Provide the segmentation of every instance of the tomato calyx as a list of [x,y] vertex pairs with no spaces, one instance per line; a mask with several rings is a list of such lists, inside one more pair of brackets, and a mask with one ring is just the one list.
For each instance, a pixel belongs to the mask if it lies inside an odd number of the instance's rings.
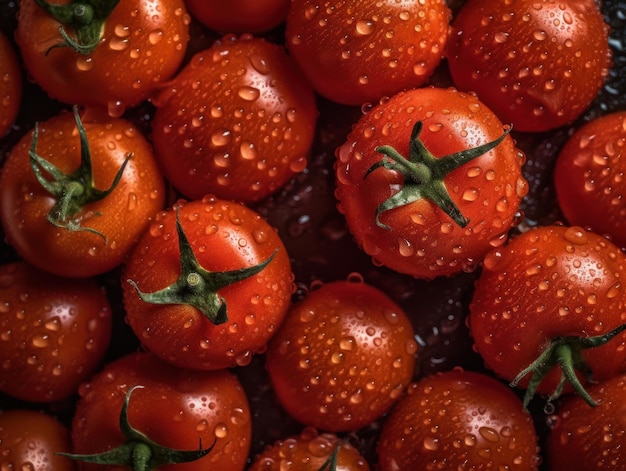
[[215,442],[209,448],[203,448],[201,439],[199,439],[199,448],[195,450],[178,450],[159,445],[144,434],[131,426],[128,417],[128,406],[131,395],[135,389],[141,388],[144,386],[134,386],[128,390],[121,410],[119,424],[121,430],[127,441],[118,447],[104,452],[92,454],[78,454],[59,452],[58,454],[75,460],[103,465],[119,465],[131,467],[133,471],[149,471],[163,465],[189,462],[197,460],[208,454],[214,446]]
[[[72,231],[85,231],[93,233],[103,238],[106,245],[107,239],[103,234],[91,228],[82,226],[83,220],[94,216],[101,216],[99,212],[83,212],[86,205],[99,201],[106,197],[117,187],[126,166],[133,154],[129,153],[120,167],[110,187],[106,190],[100,190],[94,187],[93,169],[90,150],[85,131],[79,116],[77,107],[74,107],[74,115],[80,139],[81,151],[81,165],[71,173],[65,174],[57,167],[37,154],[36,150],[38,139],[38,123],[35,123],[32,143],[29,154],[32,169],[38,181],[55,199],[55,203],[46,216],[47,220],[54,226]],[[47,178],[44,172],[52,178]]]
[[180,224],[179,209],[176,208],[176,227],[179,245],[181,274],[175,283],[158,291],[150,293],[143,293],[132,279],[127,280],[133,287],[141,299],[145,302],[155,304],[184,304],[193,306],[215,325],[222,324],[228,320],[227,305],[225,299],[219,296],[218,290],[225,287],[250,277],[262,271],[271,261],[277,252],[278,248],[265,260],[256,265],[234,270],[218,272],[210,272],[200,265]]
[[[59,32],[62,37],[63,41],[51,47],[47,52],[56,47],[70,47],[81,54],[85,55],[91,53],[97,46],[103,34],[105,21],[121,0],[75,0],[66,5],[51,4],[43,0],[34,1],[51,16],[60,23]],[[77,37],[71,38],[64,27],[70,27]]]
[[604,334],[590,337],[568,336],[558,337],[552,340],[547,348],[527,367],[520,372],[509,385],[515,388],[525,375],[532,374],[523,399],[524,408],[527,408],[539,385],[544,378],[553,368],[558,366],[561,370],[561,376],[560,381],[556,388],[548,398],[548,404],[559,397],[566,383],[570,383],[574,389],[590,406],[594,407],[598,404],[585,389],[575,371],[581,372],[588,383],[593,381],[591,369],[582,356],[582,350],[602,346],[626,329],[626,324],[623,324]]
[[399,191],[379,205],[376,210],[376,224],[380,227],[391,231],[391,228],[379,220],[381,214],[392,209],[403,206],[423,198],[430,200],[445,212],[459,227],[464,227],[469,223],[469,219],[465,218],[450,196],[445,184],[444,179],[449,173],[494,148],[511,132],[511,126],[506,128],[501,136],[494,140],[485,144],[438,158],[433,155],[426,147],[419,136],[423,127],[423,121],[417,121],[412,130],[409,145],[409,155],[408,159],[400,154],[395,148],[389,145],[378,146],[375,150],[383,155],[382,159],[370,167],[365,174],[364,179],[379,168],[395,171],[402,175],[405,182]]

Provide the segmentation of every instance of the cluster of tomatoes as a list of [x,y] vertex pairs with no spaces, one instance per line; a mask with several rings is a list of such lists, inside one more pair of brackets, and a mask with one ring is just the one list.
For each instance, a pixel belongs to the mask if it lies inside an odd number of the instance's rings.
[[626,147],[626,5],[616,0],[407,1],[349,0],[20,0],[0,4],[0,416],[0,466],[5,470],[135,469],[310,470],[515,469],[519,470],[620,469],[626,468],[624,402],[626,387],[626,211],[623,155]]

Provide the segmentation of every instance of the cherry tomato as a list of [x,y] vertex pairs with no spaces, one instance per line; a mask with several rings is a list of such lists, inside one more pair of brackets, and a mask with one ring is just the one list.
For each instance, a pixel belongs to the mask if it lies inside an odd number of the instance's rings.
[[266,197],[281,187],[295,174],[304,170],[307,162],[307,155],[313,139],[317,112],[313,91],[283,47],[249,35],[238,37],[229,34],[209,48],[198,53],[169,86],[162,91],[154,101],[157,107],[152,125],[155,150],[169,180],[178,191],[189,199],[199,199],[209,192],[223,199],[229,199],[250,203]]
[[42,412],[25,409],[14,409],[0,412],[0,454],[5,469],[23,470],[28,469],[39,471],[73,471],[77,468],[73,460],[58,454],[58,452],[69,452],[71,448],[70,435],[66,426],[52,416]]
[[468,0],[463,4],[452,24],[452,31],[446,54],[454,85],[463,91],[472,91],[503,120],[519,131],[546,131],[574,121],[590,104],[602,86],[611,66],[611,51],[608,41],[608,27],[594,0],[516,0],[509,2],[497,0]]
[[[190,462],[164,465],[158,468],[164,471],[189,471],[219,469],[236,471],[244,470],[250,446],[251,427],[250,412],[246,396],[239,382],[233,374],[227,370],[211,371],[192,371],[171,366],[150,354],[138,352],[123,356],[112,362],[80,389],[81,397],[77,403],[72,425],[73,454],[91,454],[113,449],[125,443],[125,438],[120,428],[120,412],[129,389],[137,385],[128,401],[127,414],[129,425],[152,441],[162,446],[178,450],[199,450],[200,439],[203,448],[213,447],[207,455],[200,459]],[[84,471],[101,470],[103,465],[81,462],[80,469]],[[112,470],[128,469],[121,466],[107,466]]]
[[[87,0],[59,0],[47,1],[25,0],[20,3],[16,33],[16,38],[27,72],[53,98],[69,104],[104,106],[112,116],[120,116],[126,108],[136,105],[150,96],[156,88],[173,76],[183,61],[189,37],[189,19],[183,0],[109,0],[105,1]],[[49,10],[61,9],[57,16],[62,20],[57,19]]]
[[191,15],[201,23],[214,30],[224,33],[262,33],[276,27],[285,21],[289,5],[289,0],[231,0],[227,2],[220,0],[184,0]]
[[0,139],[4,136],[14,122],[17,116],[21,102],[22,92],[22,71],[20,63],[15,51],[7,36],[0,29]]
[[[123,260],[152,216],[163,207],[165,196],[165,185],[149,142],[135,126],[125,119],[83,115],[82,122],[76,110],[74,114],[63,112],[38,125],[33,132],[25,135],[12,149],[3,167],[0,177],[0,219],[9,242],[22,257],[39,268],[62,276],[85,277],[103,273],[117,267]],[[41,159],[29,158],[29,152],[35,152]]]
[[96,280],[88,278],[78,280],[59,277],[40,270],[22,261],[0,265],[0,339],[0,391],[23,400],[35,402],[49,402],[65,399],[76,393],[79,384],[88,378],[98,368],[108,349],[112,329],[111,308],[105,291]]
[[455,369],[424,378],[411,385],[406,396],[397,403],[384,423],[377,449],[379,458],[378,469],[384,471],[419,469],[480,469],[537,470],[540,462],[537,443],[537,436],[531,416],[525,411],[519,398],[506,386],[488,375]]
[[488,250],[505,242],[509,231],[515,222],[522,197],[527,193],[528,186],[520,171],[526,156],[518,149],[498,118],[474,96],[454,90],[428,87],[400,93],[369,111],[359,119],[345,143],[337,150],[336,177],[339,206],[356,241],[376,262],[399,272],[426,279],[473,270]]
[[[128,322],[144,346],[156,355],[177,366],[202,369],[215,369],[249,364],[253,354],[263,351],[268,340],[281,323],[288,310],[294,286],[289,257],[276,231],[255,212],[239,203],[207,197],[202,200],[178,203],[174,209],[160,213],[129,256],[123,276],[123,293]],[[163,297],[163,289],[177,291],[173,296]]]
[[427,83],[443,56],[448,35],[451,12],[444,0],[412,0],[400,2],[382,2],[374,0],[324,1],[315,0],[297,0],[291,2],[286,22],[286,46],[302,68],[316,91],[324,97],[342,104],[358,105],[377,102],[380,98],[392,95],[404,89],[418,87]]
[[267,367],[271,382],[281,404],[290,415],[303,424],[330,432],[353,431],[367,425],[384,414],[401,395],[413,376],[418,347],[413,337],[413,328],[404,311],[381,291],[362,282],[337,281],[324,284],[311,292],[292,308],[278,331],[270,340],[266,354]]
[[597,233],[609,235],[613,243],[626,248],[626,202],[623,197],[626,192],[623,176],[626,171],[626,112],[615,112],[593,120],[580,128],[570,137],[558,156],[554,170],[554,184],[559,206],[570,224],[590,227]]

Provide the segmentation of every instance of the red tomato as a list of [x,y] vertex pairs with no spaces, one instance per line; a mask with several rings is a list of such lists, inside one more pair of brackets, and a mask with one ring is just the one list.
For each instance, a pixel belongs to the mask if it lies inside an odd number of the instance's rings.
[[[144,346],[160,357],[177,366],[202,369],[216,369],[248,364],[253,354],[263,351],[267,342],[286,314],[294,287],[289,257],[276,231],[255,212],[239,203],[207,197],[202,200],[178,203],[175,209],[160,213],[129,256],[123,276],[123,293],[128,322]],[[159,304],[159,299],[144,300],[137,292],[154,293],[172,285],[177,281],[182,284],[168,304]],[[193,257],[197,261],[181,263],[181,234],[177,233],[177,213],[185,243],[185,258]],[[261,270],[239,278],[238,273],[254,268]],[[212,304],[204,310],[202,305],[207,301]],[[193,298],[196,292],[201,299]]]
[[65,399],[76,393],[80,383],[88,378],[99,366],[108,348],[112,329],[111,308],[104,289],[93,279],[66,279],[38,270],[23,261],[0,265],[0,365],[0,391],[23,400],[35,402],[49,402]]
[[369,424],[386,412],[401,395],[414,374],[417,347],[412,326],[404,311],[381,291],[362,282],[338,281],[325,284],[314,290],[292,308],[278,331],[270,341],[266,355],[267,367],[272,385],[282,405],[288,413],[301,423],[322,430],[334,432],[356,430]]
[[378,469],[382,471],[441,469],[499,469],[527,471],[538,469],[540,461],[538,453],[537,436],[531,416],[524,409],[520,400],[509,388],[487,375],[456,369],[424,378],[410,387],[407,395],[398,402],[384,423],[377,449],[379,458]]
[[4,136],[14,122],[17,116],[21,102],[22,90],[22,71],[20,63],[12,44],[4,33],[0,30],[0,139]]
[[602,86],[611,66],[611,52],[608,42],[608,28],[595,0],[517,0],[506,2],[499,0],[469,0],[463,4],[452,24],[453,28],[446,55],[454,84],[461,90],[472,91],[504,121],[510,123],[519,131],[546,131],[574,121],[590,104]]
[[550,471],[570,471],[574,469],[597,470],[615,470],[624,469],[626,462],[624,451],[626,444],[626,423],[625,419],[626,401],[626,375],[619,375],[606,381],[590,386],[589,392],[598,402],[597,407],[590,407],[580,396],[571,396],[564,398],[558,408],[557,415],[552,417],[546,445],[546,456]]
[[[528,389],[525,398],[527,403],[536,391],[541,394],[559,394],[564,373],[571,384],[564,385],[569,392],[574,385],[580,394],[585,394],[579,382],[588,382],[592,373],[595,380],[605,380],[624,370],[626,363],[626,332],[604,345],[589,349],[585,343],[589,338],[605,334],[624,323],[626,258],[619,249],[603,237],[578,227],[554,226],[542,226],[528,231],[512,239],[508,245],[494,250],[485,257],[483,269],[476,283],[470,307],[469,323],[475,347],[487,366],[499,376]],[[523,377],[517,376],[531,365],[535,368]]]
[[350,0],[346,1],[292,0],[286,23],[286,45],[318,93],[331,100],[342,104],[359,105],[368,102],[377,102],[381,97],[390,96],[404,89],[418,87],[427,83],[443,56],[448,35],[451,12],[444,0],[413,0],[398,2],[381,2],[377,0]]
[[169,180],[177,190],[189,199],[199,199],[209,192],[221,198],[250,203],[264,198],[282,186],[295,174],[304,170],[307,162],[306,158],[313,139],[317,114],[315,99],[311,88],[282,46],[248,35],[239,38],[229,35],[218,41],[211,47],[197,54],[175,79],[154,101],[157,107],[152,125],[155,150]]
[[[86,277],[106,272],[119,265],[153,215],[163,207],[165,196],[165,186],[150,144],[137,128],[128,121],[118,118],[83,116],[84,135],[81,137],[79,116],[64,112],[38,125],[34,132],[26,135],[13,147],[3,167],[0,177],[0,220],[10,243],[22,257],[37,267],[63,276]],[[37,163],[28,156],[31,150],[57,168],[60,175],[53,175],[43,162]],[[42,178],[48,181],[48,188],[38,179],[34,170],[39,170]],[[64,214],[64,202],[68,204],[69,210]],[[111,193],[97,195],[113,187]],[[114,184],[116,178],[121,171],[121,178]],[[84,143],[89,150],[83,149]]]
[[[346,441],[340,439],[337,435],[329,433],[321,433],[310,427],[306,427],[300,434],[278,441],[256,456],[247,471],[283,471],[287,470],[308,471],[318,471],[322,470],[335,471],[369,471],[370,467],[358,450]],[[336,452],[336,460],[335,467],[330,467],[329,461],[332,457]]]
[[[474,269],[488,250],[505,242],[509,230],[516,221],[521,198],[527,193],[528,186],[520,171],[525,157],[505,131],[499,119],[474,96],[450,89],[422,88],[398,94],[363,115],[353,129],[347,140],[337,151],[336,174],[339,208],[345,215],[348,226],[359,246],[378,263],[400,272],[427,279]],[[476,152],[479,156],[470,161],[456,153],[464,152],[469,156],[473,151],[468,150],[489,143],[496,144],[492,150]],[[418,122],[424,123],[421,130],[415,129]],[[398,154],[393,161],[390,154]]]
[[290,0],[230,0],[226,2],[222,0],[184,0],[191,15],[201,23],[214,30],[226,33],[259,33],[267,31],[283,23],[287,15]]
[[622,247],[626,247],[626,202],[623,197],[626,192],[626,183],[623,178],[626,168],[626,112],[616,112],[593,120],[576,131],[562,149],[557,159],[554,170],[554,184],[559,206],[568,222],[574,225],[589,226],[597,233],[609,235],[612,241]]
[[69,431],[63,424],[53,417],[42,412],[24,409],[18,409],[0,412],[0,456],[2,456],[2,463],[6,470],[66,471],[74,471],[76,467],[75,463],[69,458],[58,455],[58,452],[69,452],[71,447]]
[[[212,371],[193,371],[176,368],[147,353],[134,353],[122,357],[109,364],[80,390],[81,397],[77,403],[72,425],[73,453],[82,454],[98,453],[118,447],[126,441],[120,429],[120,413],[128,390],[138,385],[129,399],[127,412],[129,425],[159,445],[177,450],[198,450],[200,440],[204,449],[214,445],[209,454],[198,460],[186,463],[169,464],[158,467],[163,471],[204,471],[208,469],[236,471],[244,470],[250,446],[251,428],[250,411],[246,396],[239,382],[233,374],[226,370]],[[90,463],[80,463],[80,469],[84,471],[96,471],[102,469],[102,465]],[[122,466],[106,466],[110,470],[129,469]]]
[[[35,0],[20,1],[16,38],[27,72],[53,98],[69,104],[106,106],[111,116],[120,116],[127,107],[133,106],[149,97],[157,87],[172,77],[183,61],[189,36],[189,19],[183,0],[125,0],[109,2],[58,0],[39,2]],[[60,15],[69,16],[69,23],[56,19],[40,3],[52,7],[64,6]],[[68,47],[68,39],[85,48]],[[113,5],[113,10],[108,12],[107,5]],[[84,9],[74,8],[80,4]],[[64,39],[62,31],[69,37]]]

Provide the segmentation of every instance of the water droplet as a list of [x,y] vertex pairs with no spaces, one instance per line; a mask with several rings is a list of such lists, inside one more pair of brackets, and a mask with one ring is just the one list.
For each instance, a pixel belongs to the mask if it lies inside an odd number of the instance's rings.
[[257,88],[249,86],[241,86],[238,91],[238,96],[244,100],[249,102],[254,101],[258,99],[260,95],[260,90]]
[[375,28],[375,25],[373,21],[369,20],[358,20],[355,27],[358,35],[369,35],[373,33]]
[[149,42],[151,45],[155,45],[159,43],[163,38],[164,34],[162,30],[160,28],[149,33],[148,38]]

